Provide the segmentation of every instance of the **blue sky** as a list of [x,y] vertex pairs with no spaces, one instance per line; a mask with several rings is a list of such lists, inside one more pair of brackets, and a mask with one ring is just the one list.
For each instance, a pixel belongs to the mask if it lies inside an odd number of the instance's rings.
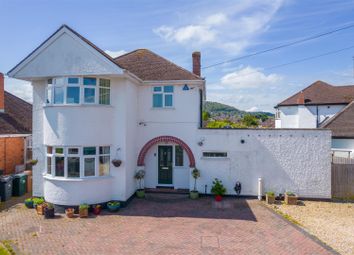
[[[206,66],[222,61],[269,48],[348,25],[354,23],[354,1],[309,0],[305,1],[283,0],[240,0],[236,1],[186,0],[165,1],[159,0],[101,1],[36,1],[0,0],[0,27],[2,35],[0,39],[0,71],[6,73],[57,29],[60,25],[65,23],[103,49],[113,54],[119,54],[139,48],[147,48],[190,70],[192,51],[199,50],[202,54],[202,66]],[[353,63],[354,49],[305,62],[270,70],[265,67],[272,66],[354,45],[354,27],[331,35],[298,45],[215,67],[202,70],[202,74],[207,80],[207,99],[232,105],[244,110],[258,110],[273,111],[274,105],[317,80],[322,80],[335,85],[354,84],[353,71]],[[31,87],[27,82],[11,79],[6,79],[5,89],[27,100],[31,101]]]

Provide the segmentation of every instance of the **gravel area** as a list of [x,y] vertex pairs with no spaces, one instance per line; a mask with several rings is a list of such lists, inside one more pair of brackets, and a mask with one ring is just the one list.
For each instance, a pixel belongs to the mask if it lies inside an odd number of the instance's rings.
[[295,206],[280,204],[268,206],[281,212],[287,219],[287,215],[297,223],[307,231],[313,235],[314,235],[341,254],[348,255],[354,255],[354,203],[323,202],[305,201],[300,201],[299,205]]

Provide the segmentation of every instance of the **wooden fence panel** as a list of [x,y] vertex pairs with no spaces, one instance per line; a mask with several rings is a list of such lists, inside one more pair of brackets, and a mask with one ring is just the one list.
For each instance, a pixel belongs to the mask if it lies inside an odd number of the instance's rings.
[[354,197],[354,164],[332,163],[332,197],[337,198],[350,198]]

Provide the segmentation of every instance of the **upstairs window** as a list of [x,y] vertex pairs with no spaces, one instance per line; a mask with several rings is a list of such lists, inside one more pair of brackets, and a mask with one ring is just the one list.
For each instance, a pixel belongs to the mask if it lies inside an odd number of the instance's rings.
[[63,77],[57,78],[49,79],[47,83],[47,88],[46,103],[49,104],[59,105],[68,104],[95,104],[110,105],[110,80],[92,77]]
[[174,87],[169,85],[167,86],[157,86],[153,87],[153,107],[156,108],[169,108],[173,107],[173,97]]

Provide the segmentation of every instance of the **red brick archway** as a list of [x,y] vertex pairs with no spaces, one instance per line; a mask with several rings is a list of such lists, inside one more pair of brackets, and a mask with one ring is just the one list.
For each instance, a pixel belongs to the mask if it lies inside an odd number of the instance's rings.
[[186,152],[188,156],[190,164],[189,166],[192,167],[190,168],[195,167],[195,159],[193,154],[189,146],[184,142],[180,139],[172,136],[161,136],[154,138],[149,141],[144,145],[139,154],[137,164],[139,166],[143,166],[145,165],[144,160],[146,155],[148,151],[152,146],[162,142],[169,143],[174,143],[180,145]]

